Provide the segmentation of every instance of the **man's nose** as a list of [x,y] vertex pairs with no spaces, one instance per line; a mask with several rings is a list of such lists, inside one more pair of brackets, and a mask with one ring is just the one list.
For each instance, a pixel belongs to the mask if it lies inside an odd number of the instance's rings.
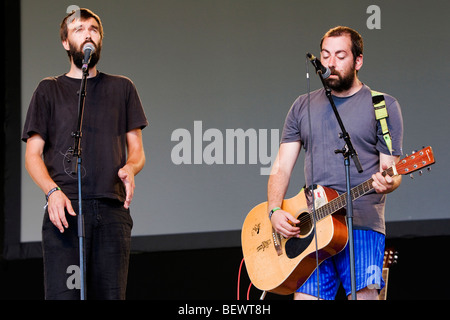
[[336,58],[332,55],[331,55],[328,60],[328,67],[331,68],[331,67],[335,67]]

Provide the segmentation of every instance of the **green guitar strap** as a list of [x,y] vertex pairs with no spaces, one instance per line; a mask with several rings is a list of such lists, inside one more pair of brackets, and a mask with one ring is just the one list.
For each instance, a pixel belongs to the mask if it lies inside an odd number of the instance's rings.
[[388,114],[384,97],[382,93],[372,90],[371,89],[373,106],[374,107],[376,120],[380,123],[384,140],[392,156],[392,142],[387,123]]

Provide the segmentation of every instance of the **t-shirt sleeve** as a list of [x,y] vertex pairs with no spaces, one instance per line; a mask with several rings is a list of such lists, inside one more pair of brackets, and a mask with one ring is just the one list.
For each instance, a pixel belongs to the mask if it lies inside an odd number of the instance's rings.
[[39,84],[34,93],[30,102],[26,117],[21,139],[25,142],[34,134],[39,134],[45,141],[48,135],[47,128],[47,122],[49,118],[49,113],[48,102],[46,96],[46,87],[47,89],[50,81],[43,80]]
[[291,107],[286,117],[282,133],[281,142],[282,143],[301,141],[300,137],[300,133],[299,122],[297,118],[298,114],[298,98]]
[[139,96],[136,88],[133,82],[129,79],[128,86],[127,113],[127,132],[136,129],[142,129],[148,126],[148,122],[141,100]]

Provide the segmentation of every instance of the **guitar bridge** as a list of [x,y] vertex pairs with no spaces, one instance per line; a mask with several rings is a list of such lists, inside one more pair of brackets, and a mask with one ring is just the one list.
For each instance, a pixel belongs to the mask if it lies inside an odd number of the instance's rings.
[[283,253],[281,243],[281,237],[272,227],[272,231],[273,243],[278,256],[281,256]]

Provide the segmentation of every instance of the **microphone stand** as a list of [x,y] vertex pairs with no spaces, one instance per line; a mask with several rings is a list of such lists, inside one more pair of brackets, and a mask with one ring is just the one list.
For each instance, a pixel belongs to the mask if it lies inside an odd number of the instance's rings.
[[85,102],[87,78],[89,73],[87,64],[84,64],[82,70],[82,79],[79,93],[78,112],[77,131],[73,132],[72,136],[74,139],[73,157],[77,157],[75,172],[77,173],[78,187],[78,208],[79,206],[78,222],[79,253],[80,271],[80,300],[86,300],[86,273],[85,250],[84,240],[85,238],[85,233],[84,218],[82,210],[82,201],[81,182],[82,178],[81,173],[81,165],[82,161],[81,152],[82,122]]
[[347,205],[346,215],[348,230],[348,242],[350,257],[351,292],[352,300],[356,300],[356,291],[355,268],[354,250],[353,231],[353,210],[350,179],[350,164],[349,157],[352,158],[359,173],[363,172],[363,170],[356,151],[353,147],[350,137],[343,124],[332,97],[331,90],[326,84],[323,77],[321,70],[313,60],[312,62],[316,69],[325,90],[326,95],[329,100],[342,132],[339,137],[345,141],[345,146],[341,149],[335,150],[335,154],[341,153],[344,158],[344,163],[346,175]]

